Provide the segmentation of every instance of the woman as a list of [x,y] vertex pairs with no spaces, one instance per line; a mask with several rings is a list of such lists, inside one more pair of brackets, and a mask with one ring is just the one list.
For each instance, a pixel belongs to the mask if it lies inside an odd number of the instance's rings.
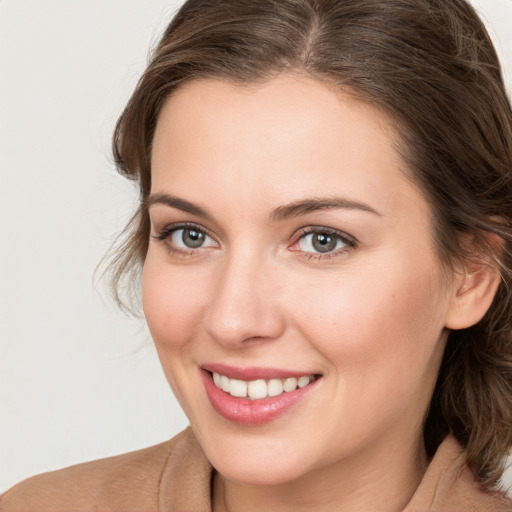
[[494,49],[480,20],[465,0],[188,0],[168,27],[115,130],[114,152],[120,172],[140,184],[141,205],[112,263],[115,292],[141,279],[144,312],[168,381],[190,420],[191,428],[160,446],[35,477],[5,493],[0,510],[89,510],[250,511],[255,510],[510,511],[512,503],[495,488],[512,442],[512,333],[511,328],[512,114]]

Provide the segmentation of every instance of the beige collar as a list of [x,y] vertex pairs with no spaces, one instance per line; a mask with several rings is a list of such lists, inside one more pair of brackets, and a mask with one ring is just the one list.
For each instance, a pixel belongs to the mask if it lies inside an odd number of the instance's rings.
[[[512,502],[501,494],[485,491],[476,481],[472,472],[465,462],[463,450],[455,439],[449,436],[440,446],[429,466],[424,477],[404,512],[512,512]],[[164,469],[160,483],[159,505],[162,512],[181,512],[185,511],[206,512],[211,511],[211,488],[212,468],[202,451],[190,428],[181,434],[181,438],[175,445]]]

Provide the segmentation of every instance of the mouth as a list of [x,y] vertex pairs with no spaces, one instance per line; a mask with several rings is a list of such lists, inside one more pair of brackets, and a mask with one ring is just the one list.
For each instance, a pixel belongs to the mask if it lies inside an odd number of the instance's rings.
[[281,379],[275,378],[267,380],[263,379],[259,379],[248,381],[237,379],[233,379],[215,372],[212,372],[213,381],[216,386],[233,397],[242,398],[247,398],[251,400],[256,400],[278,396],[284,393],[288,393],[305,387],[315,380],[316,375],[305,375],[298,377],[290,377]]
[[308,394],[316,388],[322,376],[318,374],[301,374],[264,369],[253,369],[243,370],[219,366],[209,368],[202,367],[201,372],[207,396],[214,410],[226,420],[247,425],[258,425],[271,421],[305,399]]

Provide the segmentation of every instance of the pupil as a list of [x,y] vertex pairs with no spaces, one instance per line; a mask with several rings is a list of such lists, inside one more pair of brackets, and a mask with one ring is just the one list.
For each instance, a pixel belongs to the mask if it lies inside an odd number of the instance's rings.
[[329,252],[335,249],[337,241],[336,238],[328,234],[321,233],[319,234],[314,234],[312,242],[313,246],[317,251],[322,253]]
[[197,230],[193,229],[184,229],[182,237],[183,242],[187,247],[191,248],[195,248],[199,247],[203,244],[205,235],[201,232]]

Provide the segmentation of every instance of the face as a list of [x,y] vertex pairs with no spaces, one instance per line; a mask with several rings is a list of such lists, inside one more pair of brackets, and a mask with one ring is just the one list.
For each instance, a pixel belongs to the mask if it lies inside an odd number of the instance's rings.
[[433,245],[429,203],[405,176],[406,170],[397,153],[393,129],[379,111],[325,85],[292,75],[284,75],[263,84],[244,86],[212,80],[192,81],[170,96],[159,117],[152,154],[151,233],[143,277],[143,308],[166,376],[208,458],[223,476],[236,481],[257,484],[286,482],[333,465],[355,464],[391,449],[395,455],[420,441],[422,421],[429,403],[445,343],[444,326],[452,291]]

